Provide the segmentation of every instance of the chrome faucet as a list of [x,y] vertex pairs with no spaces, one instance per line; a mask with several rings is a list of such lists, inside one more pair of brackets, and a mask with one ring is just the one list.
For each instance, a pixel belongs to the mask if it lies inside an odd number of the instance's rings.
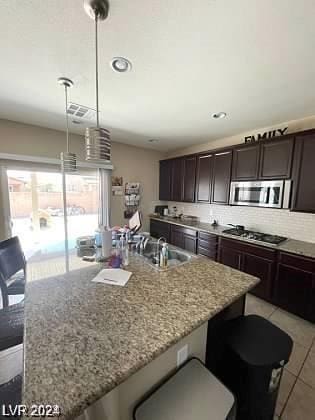
[[160,237],[157,242],[157,244],[156,255],[159,256],[160,250],[160,241],[164,240],[162,241],[165,243],[167,243],[167,241],[165,237]]
[[147,244],[149,240],[149,238],[144,236],[141,236],[139,241],[136,245],[136,249],[139,254],[142,255],[145,250]]

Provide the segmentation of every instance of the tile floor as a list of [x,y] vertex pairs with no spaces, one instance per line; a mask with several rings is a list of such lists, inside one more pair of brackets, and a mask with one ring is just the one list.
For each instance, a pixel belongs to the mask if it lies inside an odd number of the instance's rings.
[[268,319],[289,334],[294,341],[294,345],[290,360],[285,368],[280,388],[276,411],[276,419],[291,420],[315,420],[315,325],[251,295],[249,293],[246,300],[246,314],[258,314]]

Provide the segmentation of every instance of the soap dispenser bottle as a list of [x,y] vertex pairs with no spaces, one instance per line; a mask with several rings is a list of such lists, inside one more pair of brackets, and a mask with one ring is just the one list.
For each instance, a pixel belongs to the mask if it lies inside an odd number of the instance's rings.
[[161,250],[160,257],[160,267],[162,268],[166,268],[168,264],[168,244],[166,243],[164,243]]

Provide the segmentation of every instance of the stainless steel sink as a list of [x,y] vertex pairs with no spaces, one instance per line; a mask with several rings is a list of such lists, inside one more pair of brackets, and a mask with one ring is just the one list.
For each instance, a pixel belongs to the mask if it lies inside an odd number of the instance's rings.
[[144,252],[142,257],[146,263],[147,263],[152,267],[158,270],[164,271],[190,262],[194,255],[173,246],[169,246],[168,261],[168,267],[164,268],[159,267],[158,262],[158,253],[157,242],[150,241],[147,244]]

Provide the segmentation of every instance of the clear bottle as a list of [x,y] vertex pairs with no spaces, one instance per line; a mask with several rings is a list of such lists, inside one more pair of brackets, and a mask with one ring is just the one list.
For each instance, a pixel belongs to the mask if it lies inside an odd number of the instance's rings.
[[128,247],[127,238],[125,238],[125,235],[122,235],[120,241],[119,245],[121,258],[123,267],[124,266],[128,266],[129,264],[129,251]]
[[160,253],[160,267],[162,268],[166,268],[168,264],[168,244],[164,242]]

